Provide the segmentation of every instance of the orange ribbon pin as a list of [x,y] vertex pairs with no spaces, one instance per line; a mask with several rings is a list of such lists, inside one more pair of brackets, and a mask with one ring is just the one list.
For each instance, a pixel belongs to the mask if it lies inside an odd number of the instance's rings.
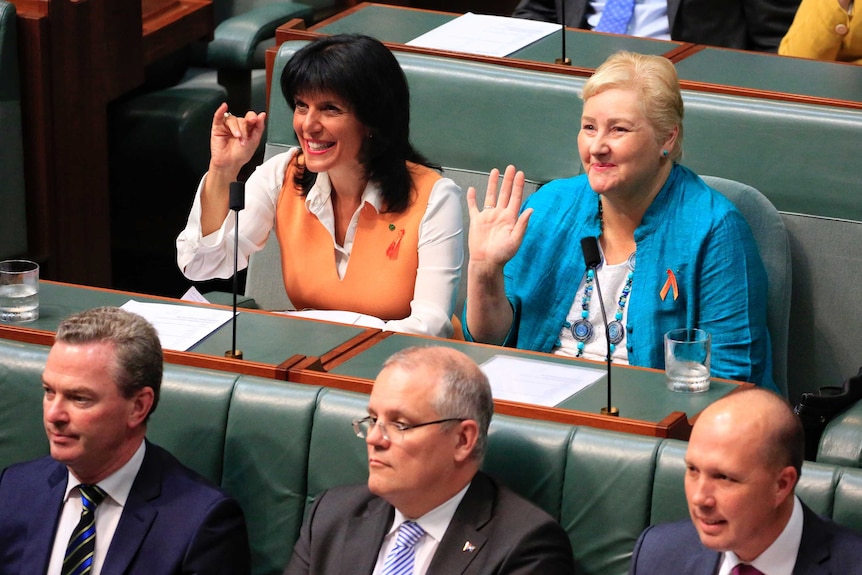
[[674,273],[671,269],[667,269],[667,273],[668,277],[660,292],[660,296],[663,302],[672,286],[673,289],[673,299],[677,300],[679,293],[677,280]]

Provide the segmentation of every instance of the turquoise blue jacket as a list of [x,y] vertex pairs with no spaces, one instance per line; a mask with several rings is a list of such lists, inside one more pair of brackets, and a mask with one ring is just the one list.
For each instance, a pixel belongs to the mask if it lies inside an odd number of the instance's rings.
[[[754,239],[746,221],[729,200],[705,184],[696,174],[681,165],[674,165],[669,178],[645,214],[635,233],[637,248],[635,273],[628,307],[626,343],[630,365],[664,369],[663,334],[672,329],[683,327],[702,328],[712,335],[712,376],[750,382],[777,390],[772,380],[771,347],[767,326],[767,276]],[[504,345],[548,353],[559,345],[559,335],[586,269],[579,240],[584,237],[600,235],[597,193],[593,192],[585,175],[550,182],[528,198],[522,209],[534,208],[521,248],[504,269],[506,291],[514,311],[514,322]],[[663,300],[660,294],[669,277],[668,270],[672,270],[678,285],[677,298],[670,289]],[[465,315],[463,323],[466,339],[471,340]]]

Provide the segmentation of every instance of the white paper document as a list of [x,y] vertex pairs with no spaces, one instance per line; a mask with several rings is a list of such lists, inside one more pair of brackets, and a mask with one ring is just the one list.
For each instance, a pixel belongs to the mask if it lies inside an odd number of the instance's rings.
[[408,42],[406,45],[498,57],[504,57],[560,29],[558,24],[501,16],[479,15],[468,12]]
[[128,311],[142,316],[154,326],[158,333],[163,349],[186,351],[231,319],[233,312],[229,310],[188,306],[172,304],[163,304],[147,303],[130,300],[120,307]]
[[363,314],[356,312],[333,310],[302,310],[300,311],[285,311],[280,313],[294,317],[315,319],[346,324],[383,329],[386,323],[381,319],[374,316]]
[[574,394],[599,380],[606,374],[606,370],[531,359],[525,359],[508,356],[496,355],[480,366],[489,379],[494,399],[502,399],[543,406],[555,406]]

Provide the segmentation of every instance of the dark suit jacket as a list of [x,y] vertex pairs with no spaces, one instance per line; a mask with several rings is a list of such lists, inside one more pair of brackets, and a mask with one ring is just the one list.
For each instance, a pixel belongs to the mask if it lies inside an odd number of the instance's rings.
[[[684,573],[688,575],[714,575],[717,571],[722,554],[702,546],[695,527],[690,520],[649,527],[641,535],[635,547],[629,575],[643,575],[675,573]],[[803,504],[803,532],[795,566],[793,571],[794,575],[849,575],[862,573],[862,536],[829,520],[820,517]]]
[[[429,567],[428,575],[458,575],[515,574],[570,575],[574,572],[571,545],[565,532],[550,516],[480,472],[475,478],[457,509]],[[385,535],[394,517],[394,508],[362,485],[335,488],[322,493],[309,511],[285,575],[368,575],[372,573]],[[464,550],[467,541],[476,547],[473,551]]]
[[[101,571],[102,575],[168,575],[184,573],[237,575],[250,573],[250,554],[244,518],[238,503],[183,465],[164,449],[148,442],[144,460],[133,485]],[[49,457],[10,466],[0,476],[0,568],[0,575],[25,575],[44,574],[47,569],[68,477],[67,468]]]
[[[796,13],[800,0],[668,0],[668,17],[672,40],[740,49],[776,52]],[[519,17],[550,22],[561,22],[561,0],[522,0],[512,15]],[[590,29],[585,20],[592,12],[588,0],[563,0],[565,4],[566,26],[575,28]]]

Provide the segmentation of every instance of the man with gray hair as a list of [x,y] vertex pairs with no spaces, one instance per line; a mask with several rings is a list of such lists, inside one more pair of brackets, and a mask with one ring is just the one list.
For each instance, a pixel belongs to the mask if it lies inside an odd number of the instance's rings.
[[575,569],[568,535],[550,516],[479,471],[485,451],[489,424],[494,410],[489,381],[474,362],[461,352],[440,346],[402,350],[388,359],[375,381],[368,405],[368,416],[353,422],[355,434],[367,442],[369,477],[366,485],[333,488],[319,495],[307,516],[285,574],[329,575],[348,571],[361,575],[399,575],[516,574],[571,575]]
[[244,516],[237,502],[175,459],[170,453],[145,439],[147,422],[158,403],[163,367],[162,351],[156,330],[143,318],[118,308],[102,307],[75,314],[61,322],[43,372],[43,422],[48,438],[51,456],[10,466],[0,476],[0,573],[35,573],[51,575],[119,574],[134,575],[166,575],[188,573],[239,575],[250,572],[250,554]]

